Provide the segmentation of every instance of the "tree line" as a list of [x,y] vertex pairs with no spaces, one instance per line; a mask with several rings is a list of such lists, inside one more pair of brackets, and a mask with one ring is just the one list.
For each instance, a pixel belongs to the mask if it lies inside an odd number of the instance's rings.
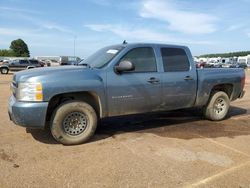
[[207,54],[199,56],[200,57],[209,58],[216,57],[220,57],[225,58],[232,57],[237,56],[235,57],[241,56],[245,56],[250,55],[250,51],[239,51],[241,52],[237,52],[223,53]]
[[29,53],[28,45],[21,39],[16,39],[18,40],[13,40],[10,45],[9,49],[0,49],[0,56],[11,57],[30,57],[30,51]]

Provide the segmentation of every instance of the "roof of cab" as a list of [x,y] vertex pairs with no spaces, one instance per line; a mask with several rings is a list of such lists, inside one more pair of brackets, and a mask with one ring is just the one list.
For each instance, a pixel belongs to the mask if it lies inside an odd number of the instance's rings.
[[188,48],[187,46],[179,45],[170,44],[158,43],[125,43],[127,44],[122,44],[124,47],[129,46],[143,46],[147,45],[152,46],[158,46],[165,47],[163,46],[167,47],[180,48]]

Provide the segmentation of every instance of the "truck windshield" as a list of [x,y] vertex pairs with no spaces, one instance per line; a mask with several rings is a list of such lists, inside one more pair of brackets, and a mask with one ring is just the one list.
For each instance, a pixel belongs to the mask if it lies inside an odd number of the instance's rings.
[[111,46],[103,48],[99,50],[92,55],[86,59],[81,61],[79,64],[80,65],[87,65],[94,68],[101,68],[108,64],[124,47],[123,45],[117,45],[115,46]]

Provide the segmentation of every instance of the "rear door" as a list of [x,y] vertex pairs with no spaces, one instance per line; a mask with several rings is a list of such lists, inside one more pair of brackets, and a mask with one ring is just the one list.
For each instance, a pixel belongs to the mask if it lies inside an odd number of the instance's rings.
[[161,58],[163,64],[163,68],[164,72],[162,76],[162,84],[163,88],[162,99],[163,108],[166,110],[170,110],[184,108],[192,107],[195,102],[196,96],[197,81],[197,77],[196,68],[191,63],[193,62],[187,54],[189,51],[185,50],[185,48],[169,47],[162,47],[158,50],[160,50]]
[[159,73],[157,67],[157,63],[154,49],[151,47],[139,47],[129,50],[117,63],[117,64],[122,61],[127,60],[132,62],[135,66],[135,70],[133,71],[124,72],[120,74],[115,73],[113,70],[107,73],[107,95],[109,112],[109,116],[110,116],[141,113],[145,112],[149,112],[157,110],[160,105],[161,101],[160,95],[161,93],[161,73]]
[[24,59],[25,60],[19,60],[19,69],[22,70],[26,69],[29,65],[29,61]]

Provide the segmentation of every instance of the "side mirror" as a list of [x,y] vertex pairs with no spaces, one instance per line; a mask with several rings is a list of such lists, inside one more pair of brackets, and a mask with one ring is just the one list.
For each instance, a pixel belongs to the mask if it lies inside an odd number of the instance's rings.
[[125,60],[123,61],[122,61],[118,64],[120,65],[115,66],[114,69],[116,73],[120,73],[126,71],[133,71],[135,68],[132,62]]

